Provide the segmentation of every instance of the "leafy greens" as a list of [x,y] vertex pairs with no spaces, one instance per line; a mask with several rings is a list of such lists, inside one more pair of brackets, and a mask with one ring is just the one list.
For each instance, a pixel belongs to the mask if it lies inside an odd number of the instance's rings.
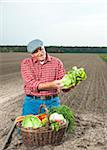
[[42,126],[41,120],[35,116],[28,115],[26,116],[25,116],[22,122],[22,127],[26,128],[30,127],[34,128],[38,128]]
[[72,132],[75,127],[75,119],[73,111],[71,111],[71,110],[68,106],[64,105],[62,105],[58,107],[53,107],[49,109],[49,113],[50,115],[56,112],[57,113],[62,114],[68,123],[67,133],[68,132]]
[[73,68],[65,74],[65,75],[61,80],[62,86],[63,84],[64,89],[66,89],[70,87],[75,86],[81,82],[81,81],[86,79],[87,77],[86,73],[84,69],[85,68],[79,68],[78,70],[77,66],[73,66],[75,67],[71,67]]

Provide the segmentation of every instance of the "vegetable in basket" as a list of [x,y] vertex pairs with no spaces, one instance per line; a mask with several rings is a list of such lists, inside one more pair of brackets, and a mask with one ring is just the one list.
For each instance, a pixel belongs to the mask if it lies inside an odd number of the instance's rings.
[[23,120],[25,116],[19,116],[16,118],[16,122],[20,122],[23,121]]
[[61,125],[66,123],[66,119],[64,118],[62,114],[54,113],[50,115],[49,120],[51,124],[52,130],[57,131],[60,129]]
[[75,86],[81,82],[81,81],[86,79],[87,77],[86,73],[84,69],[85,68],[79,68],[78,70],[77,66],[73,66],[75,67],[71,67],[73,68],[65,74],[65,75],[61,80],[62,86],[63,84],[64,89],[71,88],[69,87]]
[[44,120],[43,118],[41,122],[43,127],[45,127],[48,121],[47,117],[46,119],[45,117]]
[[34,128],[38,128],[42,126],[41,120],[37,117],[35,116],[34,116],[29,115],[25,116],[22,122],[22,127],[26,128],[30,127]]
[[44,113],[45,114],[41,114],[37,115],[37,116],[41,121],[43,127],[45,127],[48,120],[47,117],[48,116]]
[[66,120],[68,124],[67,131],[67,132],[71,133],[69,132],[72,132],[75,127],[75,119],[73,111],[71,111],[71,110],[68,106],[64,105],[62,105],[58,107],[53,107],[49,109],[49,113],[50,115],[54,113],[58,113],[63,115],[63,116]]
[[53,130],[57,132],[60,128],[60,123],[58,122],[53,121],[52,123],[51,121],[51,125],[50,125],[52,129]]
[[41,120],[41,121],[46,118],[47,115],[45,114],[40,114],[36,116]]
[[60,124],[66,123],[66,119],[64,118],[62,114],[54,113],[52,114],[51,114],[49,118],[50,122],[54,121],[57,122],[62,123]]

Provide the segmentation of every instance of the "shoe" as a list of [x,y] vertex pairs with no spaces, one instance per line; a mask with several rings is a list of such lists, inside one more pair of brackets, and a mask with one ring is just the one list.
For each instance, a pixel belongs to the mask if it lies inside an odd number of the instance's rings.
[[20,135],[18,135],[18,145],[21,145],[23,143],[22,138],[22,136]]

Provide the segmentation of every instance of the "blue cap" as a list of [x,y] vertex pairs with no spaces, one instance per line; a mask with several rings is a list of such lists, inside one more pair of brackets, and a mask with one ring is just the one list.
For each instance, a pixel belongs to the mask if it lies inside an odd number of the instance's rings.
[[32,53],[38,48],[43,46],[43,42],[41,40],[37,39],[33,40],[32,41],[28,43],[27,47],[27,51],[31,53]]

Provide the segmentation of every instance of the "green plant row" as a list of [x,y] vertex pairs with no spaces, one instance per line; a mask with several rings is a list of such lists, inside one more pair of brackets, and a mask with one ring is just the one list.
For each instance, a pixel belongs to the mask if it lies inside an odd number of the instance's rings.
[[107,62],[107,54],[103,55],[103,54],[99,56],[103,59],[103,60]]

